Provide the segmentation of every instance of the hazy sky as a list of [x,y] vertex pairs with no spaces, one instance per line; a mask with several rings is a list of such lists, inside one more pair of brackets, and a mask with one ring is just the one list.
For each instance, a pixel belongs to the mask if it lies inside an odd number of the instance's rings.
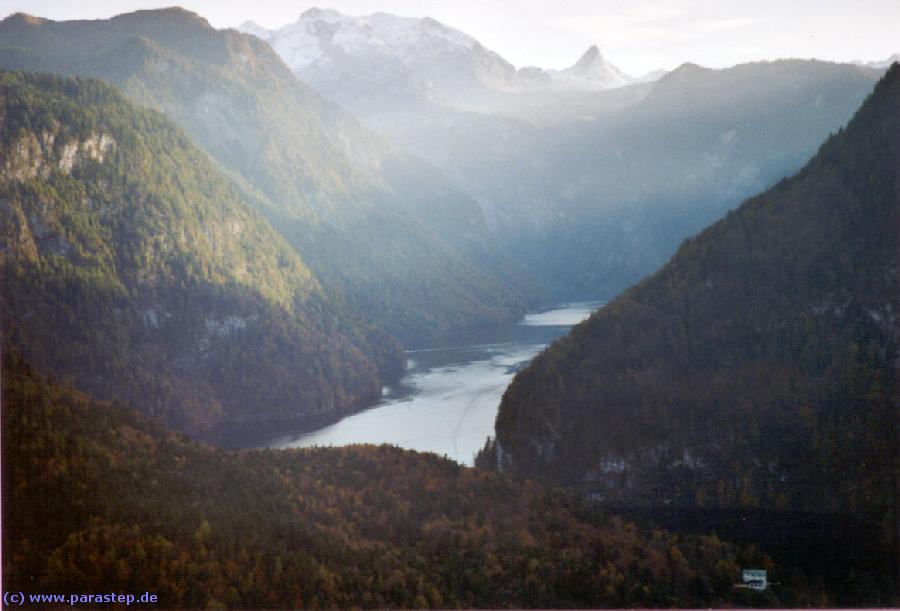
[[672,68],[686,61],[718,68],[748,61],[786,57],[818,58],[841,61],[883,59],[900,50],[900,0],[298,0],[290,2],[275,0],[0,0],[0,16],[20,11],[54,19],[102,18],[137,9],[179,5],[204,15],[215,27],[232,27],[250,19],[271,29],[293,21],[309,7],[332,8],[354,16],[383,11],[405,16],[430,16],[470,34],[517,66],[531,65],[559,68],[572,64],[588,46],[596,43],[606,57],[626,71],[636,75],[657,68]]

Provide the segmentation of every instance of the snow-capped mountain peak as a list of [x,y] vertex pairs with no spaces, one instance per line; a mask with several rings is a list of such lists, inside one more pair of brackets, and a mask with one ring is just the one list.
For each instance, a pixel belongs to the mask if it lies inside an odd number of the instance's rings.
[[629,76],[604,58],[596,45],[592,45],[572,67],[559,71],[552,71],[554,79],[562,88],[572,89],[597,90],[619,87],[629,84],[632,80]]
[[360,17],[348,16],[333,10],[313,8],[302,13],[296,22],[270,32],[250,22],[238,28],[265,38],[293,71],[314,86],[330,82],[358,79],[377,88],[419,92],[431,91],[433,95],[448,99],[471,93],[481,88],[507,90],[514,89],[515,69],[498,55],[486,49],[470,36],[431,18],[405,18],[382,12]]
[[564,70],[547,70],[528,68],[518,71],[500,55],[486,48],[471,36],[429,17],[419,18],[402,17],[382,12],[360,17],[348,16],[331,9],[311,8],[302,13],[297,21],[272,32],[250,21],[237,28],[266,39],[290,68],[305,82],[343,103],[351,103],[360,96],[412,96],[467,107],[493,95],[530,91],[594,91],[627,85],[633,80],[603,57],[596,45],[592,45],[573,66]]
[[598,62],[603,62],[604,60],[600,53],[598,48],[596,45],[592,45],[571,68],[572,70],[587,71]]

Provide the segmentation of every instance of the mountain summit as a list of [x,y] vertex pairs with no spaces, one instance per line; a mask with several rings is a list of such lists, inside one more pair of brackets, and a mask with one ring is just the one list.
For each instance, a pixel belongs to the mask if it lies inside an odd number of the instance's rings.
[[[490,91],[511,91],[517,88],[516,69],[499,55],[485,48],[473,37],[430,18],[405,18],[382,12],[360,17],[347,16],[336,11],[313,8],[304,12],[297,21],[270,32],[251,23],[240,25],[239,30],[259,36],[268,42],[295,74],[318,90],[324,92],[350,87],[346,97],[353,98],[363,92],[370,94],[372,89],[412,99],[427,97],[449,102]],[[344,96],[334,97],[342,102]]]
[[598,63],[605,62],[596,45],[592,45],[570,69],[570,70],[585,73],[589,72],[596,67]]
[[590,91],[594,91],[619,87],[629,84],[633,79],[603,57],[596,45],[592,45],[572,67],[559,71],[550,71],[551,77],[557,88]]
[[269,42],[295,74],[318,90],[344,103],[363,94],[371,97],[373,89],[381,92],[395,103],[397,96],[409,99],[426,99],[466,107],[489,96],[532,91],[594,91],[626,85],[633,79],[603,58],[596,46],[592,46],[574,66],[560,71],[529,68],[517,71],[512,64],[471,36],[431,18],[407,18],[381,12],[359,17],[346,16],[336,11],[313,8],[304,12],[296,22],[270,32],[251,22],[239,26],[238,30],[258,36]]

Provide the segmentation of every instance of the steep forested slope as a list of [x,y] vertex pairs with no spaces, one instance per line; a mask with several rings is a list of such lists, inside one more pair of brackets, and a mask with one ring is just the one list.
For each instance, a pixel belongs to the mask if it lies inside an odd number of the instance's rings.
[[[435,456],[381,447],[230,453],[185,440],[134,412],[47,382],[7,353],[3,373],[3,581],[11,592],[153,592],[164,608],[217,606],[265,608],[647,606],[794,605],[826,601],[757,552],[724,543],[713,536],[679,537],[659,530],[642,531],[617,519],[582,520],[577,503],[563,493],[531,483],[518,483],[500,474],[466,468]],[[731,587],[745,566],[764,567],[786,582],[778,591],[756,594]]]
[[478,205],[427,164],[396,152],[344,112],[298,81],[268,46],[254,36],[212,29],[204,19],[181,9],[136,12],[101,21],[54,22],[17,14],[0,22],[0,65],[18,69],[41,70],[99,77],[116,85],[133,100],[166,113],[237,180],[279,232],[286,236],[326,284],[342,293],[359,312],[393,333],[410,340],[452,328],[507,319],[523,309],[531,290],[491,242]]
[[379,396],[383,380],[400,374],[403,357],[395,340],[350,317],[341,303],[327,294],[293,249],[251,208],[238,191],[170,121],[156,112],[137,109],[113,88],[100,82],[0,71],[0,260],[3,336],[38,366],[104,398],[120,397],[182,430],[207,434],[220,425],[242,421],[299,420],[335,415]]
[[882,525],[885,542],[892,539],[896,516],[898,305],[897,277],[900,144],[900,67],[894,65],[844,130],[830,138],[804,168],[687,242],[663,269],[623,294],[536,358],[507,389],[497,420],[497,440],[480,459],[511,473],[543,477],[580,486],[601,500],[631,504],[786,509],[846,513]]

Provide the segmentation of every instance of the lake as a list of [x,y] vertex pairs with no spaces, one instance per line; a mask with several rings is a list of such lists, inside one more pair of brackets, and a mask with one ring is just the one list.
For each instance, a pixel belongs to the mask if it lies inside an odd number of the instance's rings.
[[340,446],[359,443],[390,444],[409,449],[437,453],[466,465],[472,465],[476,454],[488,436],[494,434],[494,424],[501,397],[516,372],[552,341],[567,333],[571,326],[588,317],[603,302],[582,302],[562,305],[542,312],[528,314],[518,323],[480,330],[420,348],[407,351],[407,366],[405,374],[397,384],[384,388],[382,401],[372,407],[316,431],[281,436],[264,445],[274,448],[325,446]]

